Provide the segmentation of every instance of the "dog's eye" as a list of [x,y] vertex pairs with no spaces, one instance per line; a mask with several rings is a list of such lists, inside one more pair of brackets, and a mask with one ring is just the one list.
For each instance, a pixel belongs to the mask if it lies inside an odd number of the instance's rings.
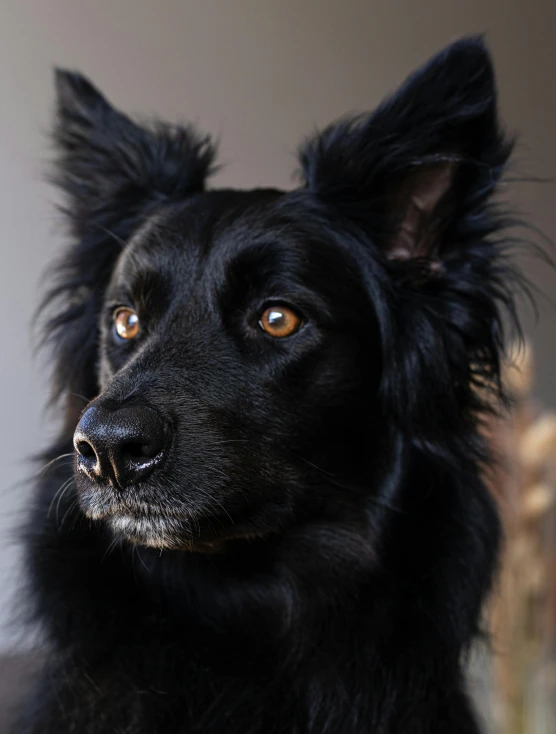
[[277,338],[281,338],[289,336],[295,333],[300,327],[302,323],[301,317],[288,307],[280,305],[274,305],[267,308],[261,315],[259,322],[260,327],[269,335]]
[[133,309],[122,307],[115,309],[113,316],[115,330],[118,337],[127,340],[134,339],[139,332],[139,319],[137,314]]

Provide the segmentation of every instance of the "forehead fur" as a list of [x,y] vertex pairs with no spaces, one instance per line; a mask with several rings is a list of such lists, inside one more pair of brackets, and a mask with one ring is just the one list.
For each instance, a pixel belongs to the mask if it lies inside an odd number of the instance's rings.
[[342,282],[352,283],[358,276],[358,268],[344,237],[332,228],[323,228],[321,219],[298,192],[284,193],[273,190],[208,192],[153,213],[135,233],[118,259],[109,291],[122,286],[130,291],[139,290],[146,279],[176,285],[179,291],[176,295],[191,293],[208,280],[217,290],[225,285],[236,291],[245,292],[269,286],[268,296],[286,295],[291,285],[303,286],[332,298],[337,297]]

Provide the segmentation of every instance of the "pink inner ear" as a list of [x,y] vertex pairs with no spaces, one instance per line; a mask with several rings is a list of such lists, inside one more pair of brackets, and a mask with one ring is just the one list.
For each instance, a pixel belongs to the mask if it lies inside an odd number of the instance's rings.
[[455,159],[431,165],[424,165],[411,174],[402,186],[402,194],[401,199],[405,208],[402,218],[397,227],[396,232],[388,249],[388,259],[407,260],[411,258],[425,258],[434,256],[435,232],[434,214],[440,202],[448,191],[453,181],[456,165]]

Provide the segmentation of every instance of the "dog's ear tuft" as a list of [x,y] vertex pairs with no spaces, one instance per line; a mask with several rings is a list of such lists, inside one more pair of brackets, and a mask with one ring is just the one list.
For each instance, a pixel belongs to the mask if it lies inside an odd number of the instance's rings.
[[[41,305],[52,316],[46,327],[46,340],[52,342],[54,358],[54,396],[78,394],[88,399],[94,397],[98,388],[96,374],[98,339],[98,319],[104,292],[119,254],[129,238],[158,207],[183,200],[203,190],[206,179],[213,170],[215,147],[208,137],[200,135],[193,127],[158,123],[139,125],[113,107],[91,83],[78,73],[58,70],[56,74],[57,107],[53,137],[57,155],[51,179],[62,189],[64,196],[63,211],[69,223],[72,242],[55,267],[56,281]],[[76,411],[69,405],[68,425],[75,419]]]
[[307,186],[322,201],[348,219],[363,227],[387,258],[394,260],[418,259],[421,267],[427,260],[434,271],[455,245],[454,227],[473,207],[476,211],[491,196],[513,146],[504,137],[498,126],[495,83],[491,59],[481,37],[471,37],[459,41],[446,48],[413,75],[372,114],[343,120],[308,141],[301,149],[302,169]]
[[[100,92],[86,79],[78,73],[56,70],[57,114],[54,136],[58,157],[53,179],[64,191],[68,199],[67,212],[76,232],[80,234],[89,226],[99,224],[89,219],[107,216],[103,226],[115,225],[117,219],[140,216],[153,205],[170,200],[178,200],[204,189],[206,179],[213,170],[215,148],[210,139],[201,135],[192,127],[157,123],[147,126],[138,125],[125,115],[113,108]],[[125,237],[126,233],[118,232],[118,236]]]
[[59,68],[55,70],[55,85],[59,111],[69,116],[73,114],[79,120],[91,119],[102,110],[108,112],[113,110],[100,92],[81,74]]

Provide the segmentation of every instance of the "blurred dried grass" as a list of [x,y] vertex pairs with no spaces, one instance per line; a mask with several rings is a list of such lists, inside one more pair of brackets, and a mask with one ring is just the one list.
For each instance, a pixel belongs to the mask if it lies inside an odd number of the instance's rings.
[[499,504],[505,531],[505,545],[500,577],[489,611],[493,647],[494,699],[490,704],[495,720],[495,730],[504,734],[556,734],[556,413],[542,409],[531,396],[533,381],[533,359],[530,347],[525,346],[517,355],[512,365],[506,370],[505,381],[515,403],[509,418],[493,420],[488,429],[493,445],[500,458],[500,463],[489,478],[492,490]]

